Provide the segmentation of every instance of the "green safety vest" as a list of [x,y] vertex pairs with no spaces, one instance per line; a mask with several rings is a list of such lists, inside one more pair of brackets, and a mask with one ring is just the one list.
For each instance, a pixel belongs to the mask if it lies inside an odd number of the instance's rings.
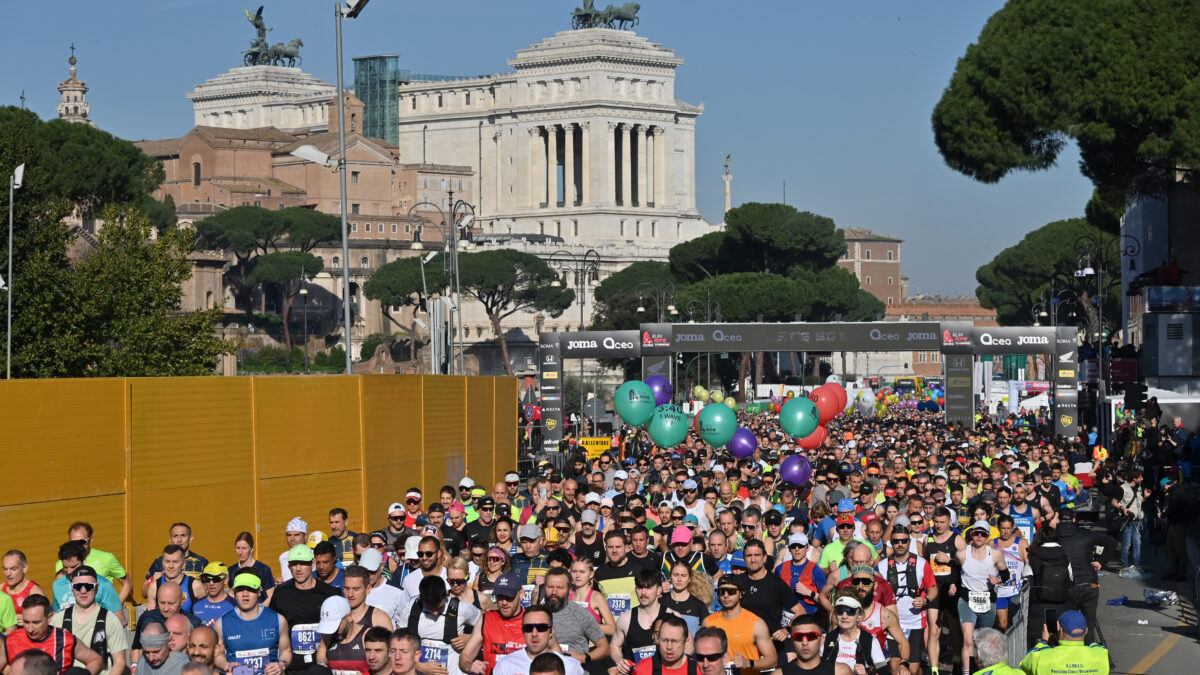
[[1020,666],[1022,671],[1028,675],[1108,675],[1110,671],[1108,649],[1102,645],[1080,641],[1064,640],[1058,647],[1052,647],[1041,641],[1022,659]]

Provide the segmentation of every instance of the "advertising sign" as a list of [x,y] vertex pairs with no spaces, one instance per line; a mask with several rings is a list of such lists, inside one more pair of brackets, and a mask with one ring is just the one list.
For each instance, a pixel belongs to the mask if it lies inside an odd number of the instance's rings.
[[556,332],[539,333],[539,348],[538,355],[541,415],[543,424],[542,435],[542,451],[557,451],[563,436],[563,410],[562,406],[563,386],[562,370],[563,360],[560,345],[560,334]]
[[731,324],[676,324],[672,326],[671,347],[676,352],[743,351],[817,352],[848,351],[866,352],[875,351],[936,351],[941,348],[940,325],[935,322],[865,322],[861,323],[775,323]]
[[561,356],[568,359],[593,358],[636,358],[642,354],[639,330],[627,330],[623,331],[580,331],[559,333]]
[[609,451],[612,447],[612,440],[607,437],[585,437],[579,439],[579,446],[585,449],[589,460],[598,458],[605,452]]
[[946,377],[945,402],[945,413],[947,422],[967,426],[974,426],[974,396],[973,392],[974,358],[968,354],[951,354],[944,358]]
[[670,354],[672,349],[673,325],[668,323],[645,323],[640,326],[641,355],[645,356],[666,355]]

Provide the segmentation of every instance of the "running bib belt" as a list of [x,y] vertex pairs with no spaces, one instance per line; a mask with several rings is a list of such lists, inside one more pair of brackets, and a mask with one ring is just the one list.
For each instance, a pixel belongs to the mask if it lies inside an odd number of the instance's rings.
[[299,624],[292,626],[290,630],[292,650],[295,655],[305,656],[315,654],[321,641],[321,634],[317,631],[318,624],[313,623],[309,624]]

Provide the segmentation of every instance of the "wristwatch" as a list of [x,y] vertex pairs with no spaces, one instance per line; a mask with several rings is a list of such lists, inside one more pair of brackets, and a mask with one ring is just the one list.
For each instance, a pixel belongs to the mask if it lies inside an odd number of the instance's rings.
[[592,658],[589,651],[584,654],[585,658],[584,663],[586,664],[591,663],[592,659]]

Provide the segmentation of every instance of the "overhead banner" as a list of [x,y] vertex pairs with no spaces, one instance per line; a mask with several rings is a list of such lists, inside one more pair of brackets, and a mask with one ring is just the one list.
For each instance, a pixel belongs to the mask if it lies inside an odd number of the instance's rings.
[[936,322],[865,322],[861,323],[755,323],[733,324],[676,324],[672,325],[671,350],[678,352],[741,351],[791,352],[878,351],[938,351],[941,347],[940,324]]
[[642,350],[639,331],[633,330],[623,330],[621,331],[582,331],[558,333],[562,358],[572,359],[589,358],[635,358],[642,355]]
[[967,322],[942,322],[941,328],[940,348],[943,354],[1048,354],[1054,352],[1055,332],[1054,327],[976,327]]
[[543,427],[542,432],[542,451],[558,451],[562,439],[563,417],[563,377],[562,366],[563,362],[560,345],[560,332],[544,332],[539,334],[539,379],[541,414]]
[[672,350],[673,338],[673,325],[668,323],[643,323],[640,327],[641,356],[657,356],[670,354]]

